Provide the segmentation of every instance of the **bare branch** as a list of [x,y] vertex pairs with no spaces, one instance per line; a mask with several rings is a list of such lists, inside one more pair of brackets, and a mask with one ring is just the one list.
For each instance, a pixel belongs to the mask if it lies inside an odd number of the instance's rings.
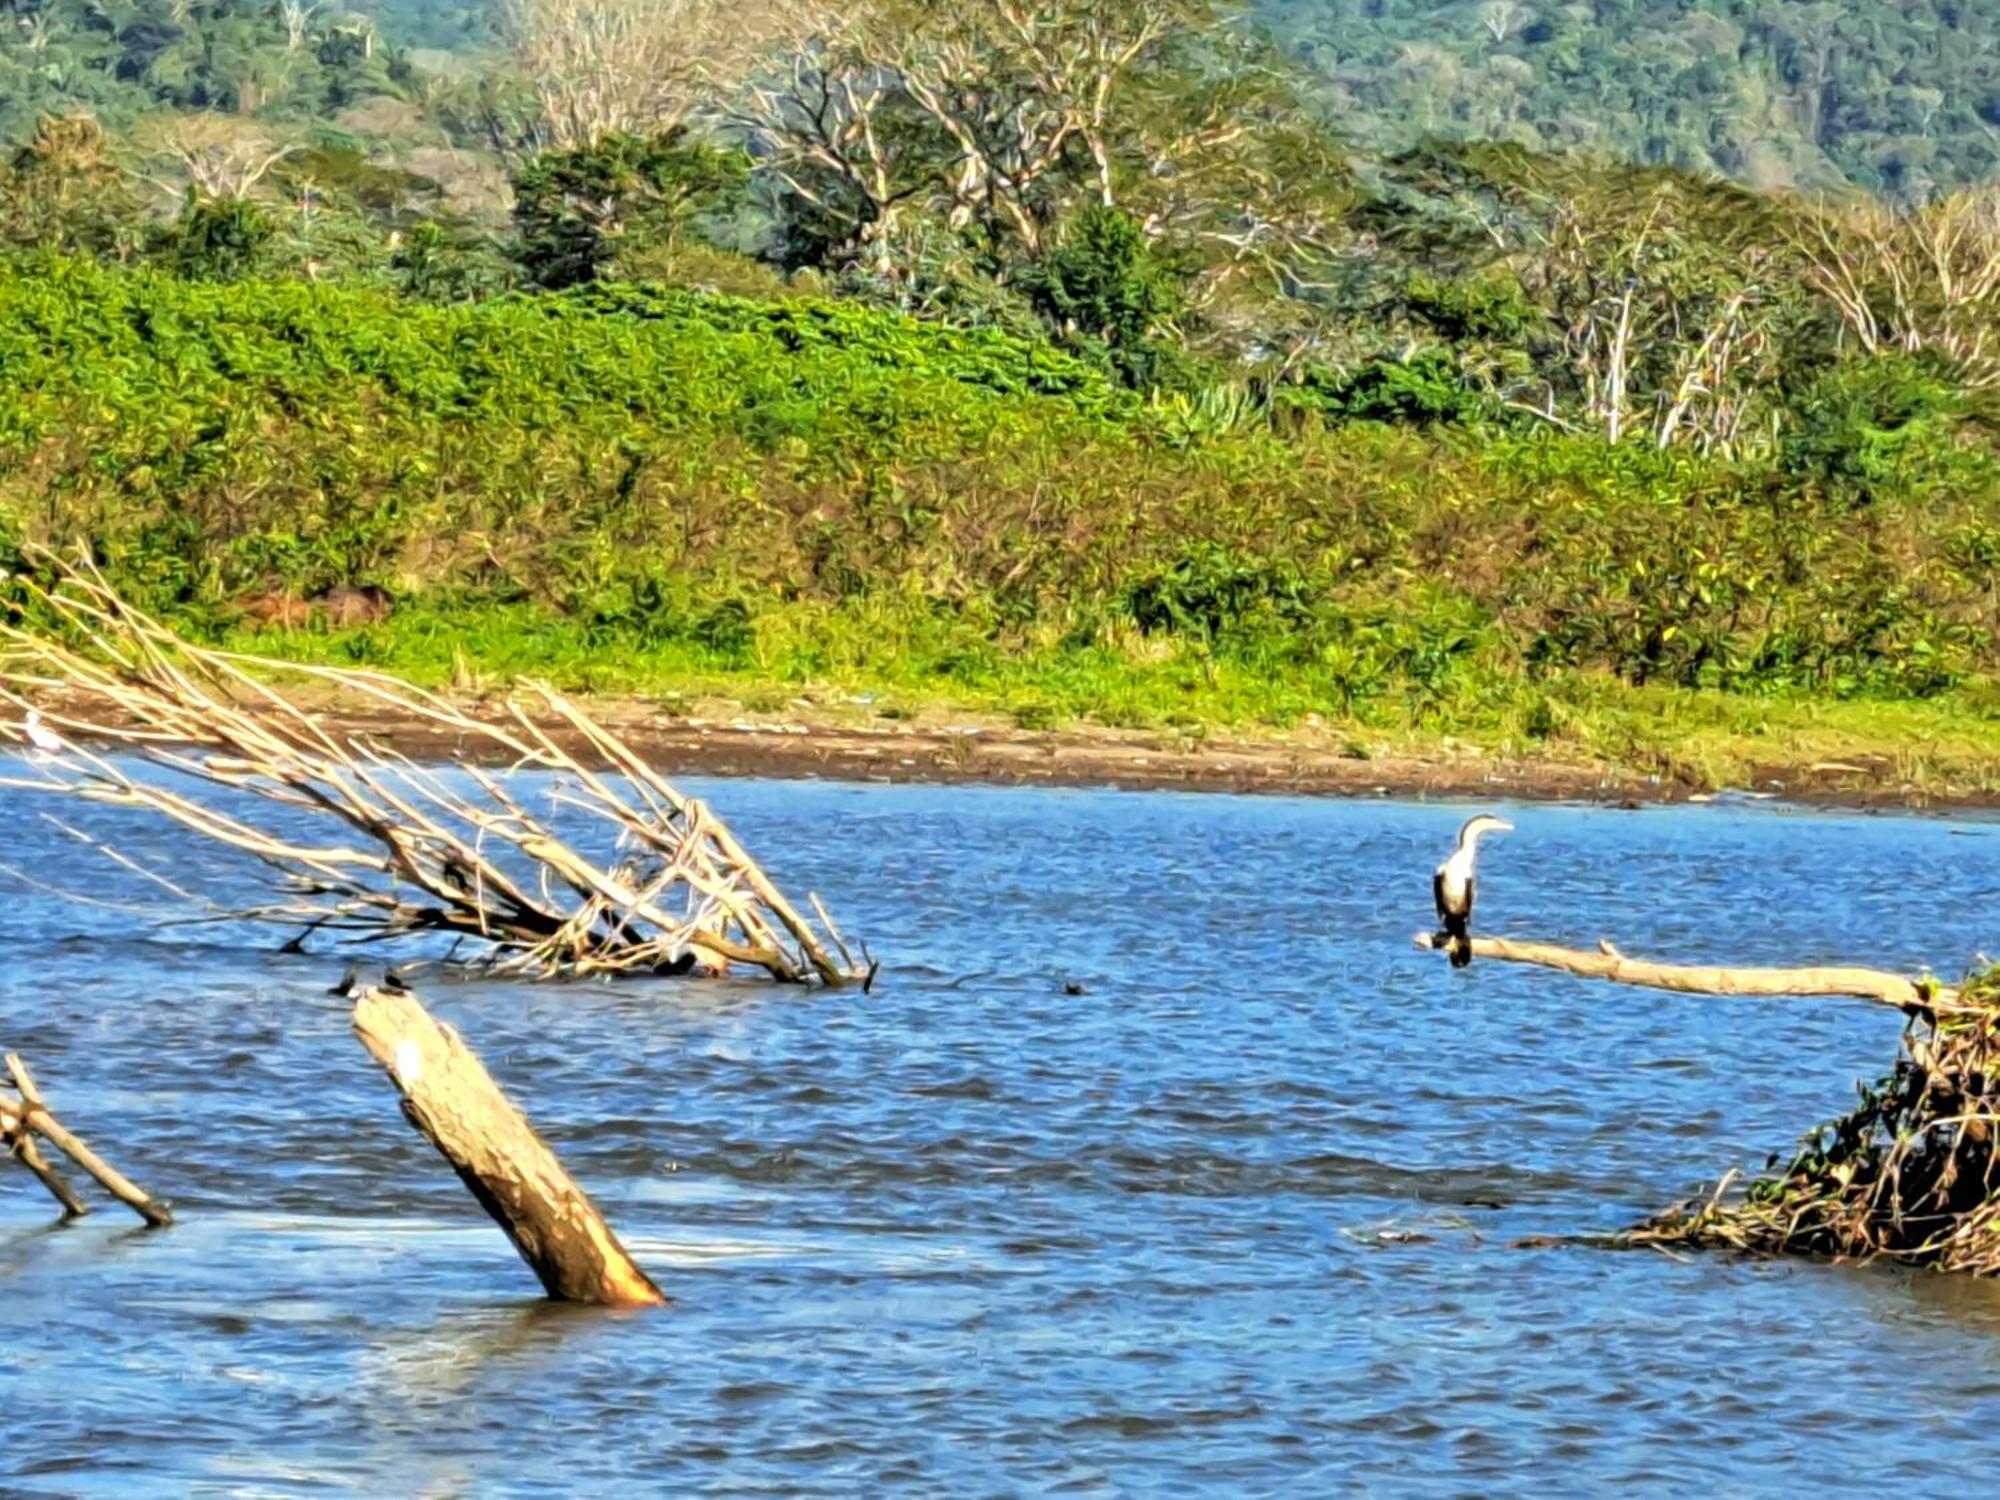
[[[477,943],[491,966],[533,974],[712,970],[743,962],[785,980],[843,984],[856,977],[815,927],[770,882],[711,809],[682,795],[613,735],[547,688],[495,725],[381,674],[285,665],[190,645],[119,598],[87,563],[69,567],[40,552],[30,562],[57,574],[53,586],[19,578],[56,624],[52,630],[0,623],[0,701],[40,715],[39,723],[0,724],[0,741],[56,740],[31,751],[32,774],[0,776],[0,785],[141,809],[259,863],[275,898],[235,917],[384,937],[438,933]],[[467,764],[472,794],[365,734],[338,733],[275,686],[289,675],[362,701],[402,722],[439,728],[515,765],[555,776],[550,801],[582,822],[570,837],[528,812],[504,779]],[[289,810],[282,823],[255,820],[258,802]],[[148,866],[136,867],[172,892],[182,889]],[[582,743],[584,760],[565,751],[557,734]],[[226,807],[198,793],[205,788],[232,794]]]
[[[1834,996],[1866,999],[1904,1009],[1932,1013],[1950,1009],[1957,996],[1956,989],[1883,971],[1851,966],[1772,968],[1673,965],[1628,958],[1606,942],[1596,953],[1535,941],[1474,937],[1471,949],[1474,959],[1522,963],[1611,982],[1686,993],[1735,996]],[[1435,933],[1421,933],[1415,939],[1417,948],[1436,949]]]
[[561,150],[588,146],[611,132],[653,133],[682,124],[703,101],[745,76],[757,59],[802,30],[814,11],[797,0],[504,0],[503,15],[523,67],[541,102],[550,142]]

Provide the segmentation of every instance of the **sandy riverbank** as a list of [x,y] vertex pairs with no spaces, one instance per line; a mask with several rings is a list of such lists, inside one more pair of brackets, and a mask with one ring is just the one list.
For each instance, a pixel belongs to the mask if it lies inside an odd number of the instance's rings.
[[[1188,738],[1091,726],[1043,733],[972,715],[941,715],[937,721],[861,723],[806,713],[712,718],[699,713],[667,713],[643,699],[589,700],[588,711],[615,729],[667,774],[820,778],[888,782],[972,783],[1317,795],[1579,800],[1638,805],[1704,799],[1718,790],[1676,778],[1584,763],[1504,757],[1445,740],[1433,753],[1368,748],[1313,734]],[[1884,757],[1789,762],[1776,755],[1738,790],[1809,804],[1861,807],[1992,807],[2000,801],[1988,787],[1904,783]],[[463,748],[441,730],[329,708],[341,724],[378,734],[410,754],[435,756]]]

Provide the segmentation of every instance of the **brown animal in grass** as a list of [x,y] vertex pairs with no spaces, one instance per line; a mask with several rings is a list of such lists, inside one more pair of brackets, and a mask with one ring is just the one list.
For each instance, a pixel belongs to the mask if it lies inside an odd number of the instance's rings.
[[341,584],[304,598],[274,588],[240,598],[235,605],[243,616],[266,628],[303,629],[318,619],[335,628],[348,628],[375,623],[387,618],[393,612],[393,600],[386,590],[374,585],[353,585]]
[[337,629],[381,622],[393,612],[393,600],[387,591],[376,585],[353,585],[341,584],[313,596],[308,602],[322,611],[328,623]]
[[297,596],[280,591],[270,590],[245,596],[236,601],[236,607],[244,617],[265,628],[302,629],[308,624],[313,614],[313,606]]

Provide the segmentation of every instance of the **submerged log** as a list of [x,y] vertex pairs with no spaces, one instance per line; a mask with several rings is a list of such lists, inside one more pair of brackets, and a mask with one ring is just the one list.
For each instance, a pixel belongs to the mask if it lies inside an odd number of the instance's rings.
[[498,1223],[554,1300],[608,1306],[656,1306],[668,1300],[628,1255],[598,1210],[452,1027],[438,1023],[412,994],[368,987],[358,994],[352,1018],[357,1038],[400,1090],[405,1116],[451,1164],[482,1207]]
[[25,1125],[20,1100],[0,1096],[0,1145],[4,1145],[24,1167],[32,1172],[62,1207],[64,1221],[86,1216],[90,1211],[88,1204],[80,1198],[48,1160]]
[[25,1063],[17,1054],[7,1053],[4,1062],[20,1098],[0,1104],[0,1131],[5,1133],[14,1152],[64,1206],[66,1219],[83,1215],[89,1209],[52,1168],[29,1137],[30,1132],[41,1135],[114,1196],[134,1210],[151,1228],[167,1227],[173,1222],[170,1210],[108,1164],[53,1115]]

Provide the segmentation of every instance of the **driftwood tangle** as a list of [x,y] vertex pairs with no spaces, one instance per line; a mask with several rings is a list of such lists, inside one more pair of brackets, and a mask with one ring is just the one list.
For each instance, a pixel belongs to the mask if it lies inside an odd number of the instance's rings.
[[412,994],[370,988],[360,991],[352,1012],[356,1036],[399,1088],[406,1117],[450,1163],[484,1209],[496,1220],[554,1300],[609,1306],[659,1306],[668,1300],[628,1255],[595,1206],[453,1028],[436,1021]]
[[7,1053],[4,1061],[18,1096],[0,1095],[0,1140],[34,1174],[63,1207],[65,1219],[84,1216],[90,1209],[42,1154],[33,1137],[37,1134],[46,1139],[109,1193],[130,1207],[151,1227],[165,1227],[173,1223],[170,1210],[108,1164],[54,1116],[28,1068],[17,1054]]
[[[0,784],[73,800],[137,808],[259,862],[270,898],[247,909],[224,909],[183,885],[173,867],[141,862],[50,815],[58,829],[134,870],[199,920],[259,920],[313,933],[368,940],[424,933],[450,937],[490,970],[531,975],[718,972],[732,965],[758,968],[783,981],[845,985],[866,975],[822,909],[817,925],[786,899],[710,807],[681,793],[617,736],[549,688],[535,686],[494,722],[382,673],[289,664],[196,646],[121,599],[92,567],[29,550],[36,574],[7,581],[20,614],[0,620],[0,699],[23,716],[0,724],[0,738],[28,752]],[[311,702],[356,704],[402,727],[477,747],[448,769],[421,764],[367,734],[338,730]],[[544,774],[532,783],[482,768],[492,761]]]

